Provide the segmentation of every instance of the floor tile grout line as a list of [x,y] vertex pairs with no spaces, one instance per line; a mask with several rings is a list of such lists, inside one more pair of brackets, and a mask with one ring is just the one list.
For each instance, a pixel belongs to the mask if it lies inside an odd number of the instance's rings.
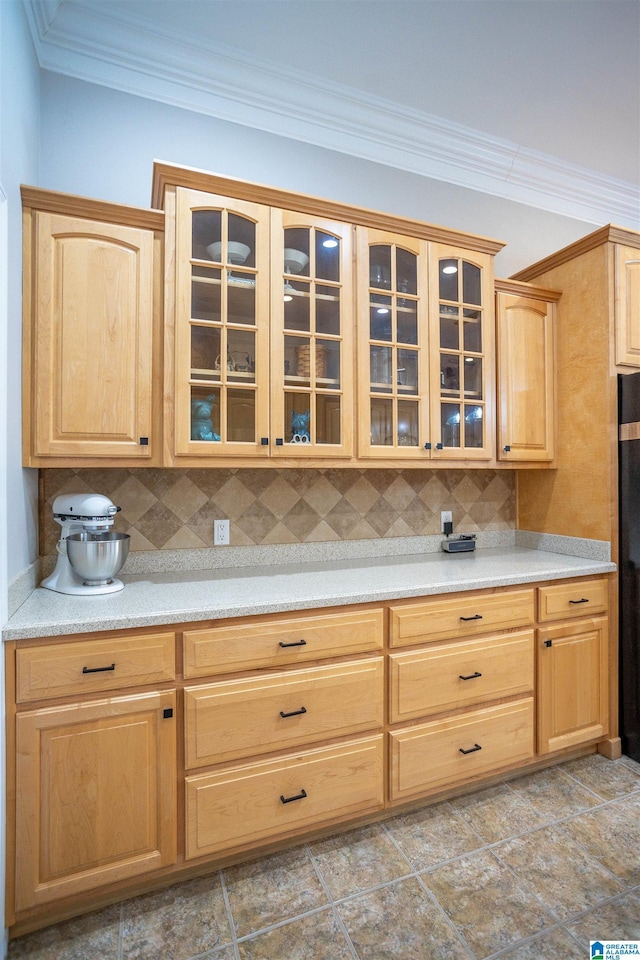
[[229,926],[231,938],[231,942],[233,946],[234,952],[235,960],[240,960],[237,942],[237,929],[231,906],[224,870],[219,870],[218,875],[220,880],[225,909]]
[[360,960],[359,956],[349,934],[345,924],[337,908],[331,891],[320,868],[316,858],[313,853],[311,845],[307,844],[305,849],[310,859],[313,868],[324,891],[330,905],[334,919],[346,939],[347,945],[352,954],[353,960]]
[[440,903],[436,895],[431,891],[400,846],[393,834],[390,827],[388,827],[386,823],[382,823],[383,829],[398,852],[413,870],[413,875],[435,906],[447,925],[452,931],[454,935],[468,953],[470,960],[476,960],[476,955],[467,942],[462,933],[453,922],[446,912],[444,908]]

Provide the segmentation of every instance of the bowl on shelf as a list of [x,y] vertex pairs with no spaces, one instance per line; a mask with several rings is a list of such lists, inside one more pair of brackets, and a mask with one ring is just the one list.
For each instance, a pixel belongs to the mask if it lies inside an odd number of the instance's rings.
[[[247,259],[252,249],[246,244],[233,241],[228,241],[227,246],[227,261],[235,265],[243,264]],[[209,257],[216,262],[221,262],[222,243],[218,241],[207,246],[206,251]]]
[[299,273],[306,267],[309,262],[309,258],[304,252],[289,248],[284,248],[284,265],[286,273],[295,274]]

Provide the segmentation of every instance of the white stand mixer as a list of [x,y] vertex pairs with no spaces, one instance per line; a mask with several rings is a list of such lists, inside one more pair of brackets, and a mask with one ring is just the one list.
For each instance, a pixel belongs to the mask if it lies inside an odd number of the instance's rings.
[[[122,581],[112,576],[122,567],[128,552],[129,536],[110,535],[119,538],[105,543],[97,541],[113,527],[115,514],[120,510],[108,497],[97,494],[70,494],[56,497],[53,504],[53,517],[62,527],[61,537],[56,546],[58,555],[56,565],[52,573],[42,581],[41,586],[60,593],[75,595],[89,595],[113,593],[122,590],[124,586]],[[83,557],[83,571],[76,571],[69,556],[67,539],[71,536],[76,540],[86,541],[86,547],[101,552],[95,571],[91,569],[92,557]]]

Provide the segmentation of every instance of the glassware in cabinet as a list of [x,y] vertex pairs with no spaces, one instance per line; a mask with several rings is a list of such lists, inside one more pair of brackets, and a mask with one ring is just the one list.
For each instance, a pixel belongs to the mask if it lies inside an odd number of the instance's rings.
[[267,455],[268,449],[261,439],[268,436],[269,344],[269,209],[263,206],[180,188],[177,192],[176,223],[177,235],[175,361],[175,442],[177,455],[206,456],[226,456]]
[[425,241],[358,227],[358,329],[359,441],[359,456],[388,458],[396,456],[424,458],[429,440],[429,386],[427,292],[427,249]]
[[441,459],[492,459],[494,423],[494,347],[492,279],[491,258],[486,255],[433,245],[431,255],[431,373],[433,388],[432,423],[433,457]]
[[276,456],[315,457],[350,456],[352,452],[353,381],[353,359],[351,259],[351,226],[343,223],[307,217],[292,211],[272,210],[271,381],[271,453]]

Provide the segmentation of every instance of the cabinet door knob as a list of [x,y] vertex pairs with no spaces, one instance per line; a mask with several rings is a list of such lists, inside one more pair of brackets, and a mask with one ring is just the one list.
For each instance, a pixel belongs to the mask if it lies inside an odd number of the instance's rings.
[[276,440],[275,442],[277,446],[281,446],[285,443],[284,442],[283,438],[276,438]]
[[173,717],[173,708],[164,708],[163,711],[163,717],[164,719],[168,719]]
[[503,447],[503,451],[506,452],[510,452],[511,450],[511,449],[510,445],[506,445]]
[[149,438],[147,437],[140,437],[139,439],[139,443],[141,446],[145,446],[149,445]]
[[269,444],[269,438],[267,437],[262,437],[260,441],[261,445],[266,446]]
[[424,445],[424,449],[427,450],[428,450],[432,449],[432,445],[430,442],[426,442]]
[[444,446],[442,442],[440,442],[436,444],[436,449],[441,450],[442,450]]
[[552,645],[552,641],[550,640],[545,640],[544,643],[545,647],[551,647]]

